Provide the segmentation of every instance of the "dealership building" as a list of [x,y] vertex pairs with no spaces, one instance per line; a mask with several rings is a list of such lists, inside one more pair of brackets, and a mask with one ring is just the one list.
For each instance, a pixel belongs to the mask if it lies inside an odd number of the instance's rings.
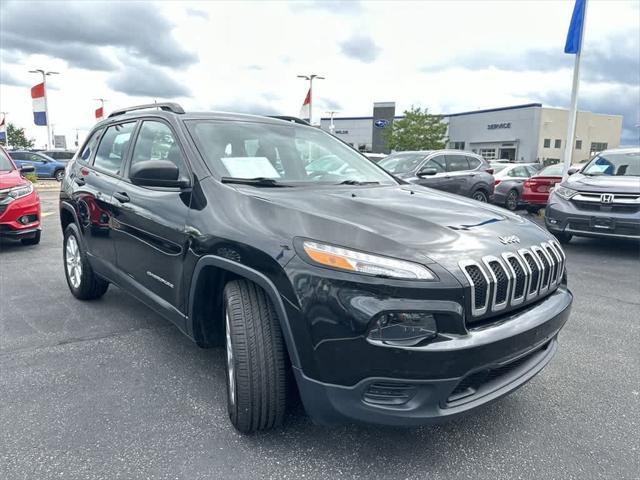
[[[507,107],[448,114],[443,114],[443,121],[448,124],[447,138],[449,148],[472,151],[481,155],[488,160],[497,159],[507,159],[520,162],[544,161],[549,162],[564,161],[569,112],[564,109],[543,107],[539,102]],[[395,115],[395,102],[374,103],[373,116],[321,118],[321,128],[329,131],[361,151],[381,153],[390,153],[384,142],[383,132],[397,120],[404,117]],[[575,144],[572,163],[576,163],[599,151],[619,146],[623,117],[619,115],[609,115],[580,111],[577,119]]]

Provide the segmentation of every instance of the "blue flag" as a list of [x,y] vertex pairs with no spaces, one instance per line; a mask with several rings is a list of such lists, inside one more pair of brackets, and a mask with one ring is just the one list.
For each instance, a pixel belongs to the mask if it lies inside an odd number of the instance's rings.
[[581,33],[584,26],[584,19],[586,0],[576,0],[568,32],[564,51],[565,53],[576,54],[580,52],[581,48],[580,41],[581,43]]

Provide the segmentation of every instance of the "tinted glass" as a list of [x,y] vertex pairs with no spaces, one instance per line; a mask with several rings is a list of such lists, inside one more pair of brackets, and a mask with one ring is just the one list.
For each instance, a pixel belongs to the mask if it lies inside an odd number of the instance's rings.
[[538,172],[537,176],[562,176],[563,166],[562,164],[557,164],[546,167],[539,172]]
[[340,183],[344,181],[373,182],[392,184],[396,182],[391,177],[364,157],[330,135],[317,129],[293,124],[277,124],[265,123],[198,121],[194,120],[186,123],[207,163],[213,171],[222,177],[248,178],[263,177],[273,178],[287,184],[308,183]]
[[528,171],[525,167],[521,166],[513,168],[509,173],[509,176],[514,177],[526,177],[530,176]]
[[640,176],[640,151],[625,153],[604,153],[596,155],[582,171],[583,174],[591,176],[601,175],[622,176]]
[[446,161],[447,171],[450,172],[469,170],[469,164],[466,156],[462,155],[446,155]]
[[20,152],[13,152],[9,155],[15,160],[23,160],[27,157],[26,156],[24,153]]
[[131,134],[135,126],[135,121],[130,123],[115,125],[108,128],[107,129],[99,144],[93,165],[110,173],[119,174],[124,157],[127,152]]
[[131,166],[143,161],[154,160],[167,160],[173,162],[179,169],[179,178],[184,179],[188,178],[188,174],[184,162],[181,150],[169,126],[161,122],[153,121],[145,121],[142,125],[136,140],[131,161]]
[[378,163],[384,169],[391,173],[396,174],[408,173],[414,171],[421,163],[424,159],[426,155],[425,153],[396,153],[385,158]]
[[422,169],[431,168],[435,168],[437,171],[437,173],[443,173],[446,171],[445,156],[443,155],[439,155],[430,159],[425,165]]
[[102,128],[92,134],[89,140],[85,145],[79,157],[81,159],[86,162],[89,162],[92,155],[95,152],[99,137],[102,132]]
[[474,157],[467,156],[467,159],[469,164],[469,168],[472,170],[477,168],[480,166],[481,162],[480,160]]
[[14,169],[14,168],[12,163],[8,157],[2,149],[0,149],[0,171],[10,171]]

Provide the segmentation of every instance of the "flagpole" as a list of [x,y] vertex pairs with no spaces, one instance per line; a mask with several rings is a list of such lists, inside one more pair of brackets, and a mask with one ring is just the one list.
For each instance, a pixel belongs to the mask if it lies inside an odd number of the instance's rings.
[[29,72],[32,73],[41,73],[43,81],[44,98],[45,114],[47,130],[47,141],[46,146],[48,149],[52,145],[51,130],[50,125],[51,123],[48,110],[48,93],[46,85],[46,76],[51,75],[58,74],[58,72],[49,71],[47,72],[42,69],[36,69]]
[[3,116],[3,120],[5,132],[5,148],[8,150],[10,148],[9,139],[8,128],[8,124],[6,119],[9,112],[0,112]]
[[568,128],[564,156],[564,161],[562,177],[563,182],[567,180],[568,176],[568,172],[571,165],[575,141],[575,134],[577,119],[577,105],[579,85],[581,51],[583,44],[584,33],[586,25],[586,16],[588,4],[588,0],[585,0],[582,27],[580,33],[580,39],[579,48],[575,55],[571,99],[568,121]]

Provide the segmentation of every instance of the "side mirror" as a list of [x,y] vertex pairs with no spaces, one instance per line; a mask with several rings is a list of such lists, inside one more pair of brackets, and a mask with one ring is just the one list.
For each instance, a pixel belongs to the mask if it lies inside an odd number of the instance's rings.
[[164,187],[183,188],[187,186],[185,180],[179,180],[179,169],[174,163],[166,160],[148,160],[137,163],[131,167],[129,176],[131,181],[134,185],[156,187]]
[[432,176],[438,173],[437,169],[432,167],[426,167],[428,168],[424,168],[420,171],[417,174],[418,177]]
[[568,175],[572,175],[578,172],[581,169],[578,167],[570,167],[568,170]]
[[22,175],[35,172],[35,167],[32,165],[25,165],[21,167],[20,170],[21,175]]

